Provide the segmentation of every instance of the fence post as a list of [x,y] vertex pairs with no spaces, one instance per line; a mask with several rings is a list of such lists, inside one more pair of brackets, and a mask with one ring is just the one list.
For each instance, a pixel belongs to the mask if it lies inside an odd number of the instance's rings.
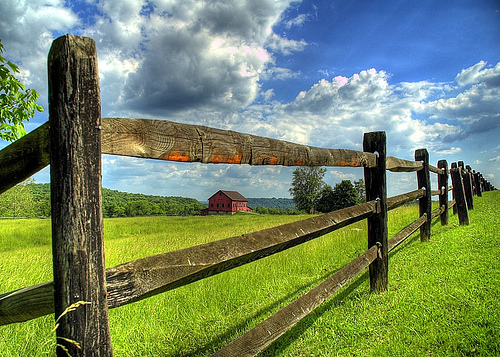
[[[67,35],[54,40],[50,50],[48,60],[50,128],[52,230],[55,317],[59,317],[71,305],[76,304],[76,309],[69,312],[59,319],[56,334],[58,346],[56,350],[57,356],[112,356],[112,350],[108,320],[108,310],[105,286],[105,275],[102,222],[101,191],[101,114],[99,81],[95,43],[92,39]],[[79,347],[69,340],[79,343]]]
[[379,245],[379,257],[369,265],[370,281],[370,290],[380,292],[387,289],[388,281],[388,239],[387,216],[387,200],[386,177],[386,133],[382,131],[376,132],[365,133],[363,143],[363,151],[368,152],[377,153],[377,167],[373,168],[364,168],[364,174],[366,190],[366,201],[377,200],[377,213],[367,219],[368,227],[368,249],[375,245]]
[[469,211],[470,210],[474,208],[473,197],[473,183],[471,171],[471,166],[467,165],[466,164],[463,176],[464,182],[464,187]]
[[443,173],[438,175],[438,189],[441,190],[441,194],[439,196],[439,203],[440,207],[444,207],[445,208],[442,214],[440,215],[441,225],[447,225],[449,222],[449,215],[448,208],[449,210],[448,199],[448,165],[446,160],[440,160],[437,164],[438,168],[442,169]]
[[420,238],[422,242],[430,240],[431,231],[432,209],[430,180],[429,163],[429,155],[427,149],[417,149],[415,152],[415,161],[421,161],[423,165],[423,168],[417,172],[418,188],[426,190],[424,196],[419,199],[419,210],[420,216],[425,214],[427,218],[425,223],[420,227]]
[[475,186],[475,195],[479,197],[482,197],[481,189],[480,178],[479,173],[474,170],[473,169],[473,174]]
[[452,181],[454,197],[456,202],[457,211],[460,225],[470,225],[469,216],[468,212],[467,203],[465,196],[464,188],[461,171],[461,167],[457,167],[456,164],[452,164],[452,168],[450,173]]
[[[454,203],[452,210],[453,208],[453,213],[454,215],[458,213],[456,201],[455,196],[455,190],[453,187],[452,192],[452,199],[455,200],[455,205]],[[450,172],[450,179],[451,177],[451,169],[453,169],[457,168],[457,164],[458,163],[455,162],[451,163]],[[453,185],[453,179],[452,181],[452,187]]]

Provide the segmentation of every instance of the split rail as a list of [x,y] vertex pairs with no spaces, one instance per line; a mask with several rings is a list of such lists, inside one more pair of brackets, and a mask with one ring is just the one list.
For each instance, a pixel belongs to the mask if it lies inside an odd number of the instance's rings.
[[[214,354],[214,356],[252,356],[262,351],[368,266],[371,291],[384,291],[388,284],[388,253],[418,229],[422,241],[430,240],[432,219],[439,216],[442,224],[448,224],[449,205],[455,208],[461,224],[469,224],[468,210],[473,208],[473,196],[495,188],[481,176],[461,162],[452,164],[449,173],[447,160],[440,160],[435,167],[429,164],[429,155],[426,149],[416,150],[414,160],[405,160],[386,156],[386,132],[364,133],[363,151],[319,148],[230,131],[158,120],[101,118],[100,107],[100,93],[95,45],[92,39],[66,35],[54,41],[49,56],[49,122],[0,151],[0,193],[23,181],[49,164],[51,169],[52,232],[54,281],[24,288],[0,295],[0,325],[25,321],[49,314],[60,316],[69,306],[82,305],[60,318],[56,332],[59,343],[73,356],[112,356],[108,309],[135,302],[240,266],[283,251],[364,219],[368,221],[368,250],[313,289]],[[346,166],[363,168],[366,188],[366,203],[268,229],[135,260],[108,269],[104,268],[101,195],[101,156],[108,154],[186,162],[298,166]],[[388,239],[387,212],[418,199],[419,218],[393,237]],[[418,185],[415,191],[387,198],[386,170],[397,172],[416,172]],[[431,190],[430,172],[438,175],[438,190]],[[431,211],[432,195],[439,195],[439,209]],[[454,199],[450,205],[447,193],[451,187]],[[58,347],[57,356],[66,356],[66,351]],[[80,342],[79,349],[67,340]],[[451,173],[452,187],[447,182]]]

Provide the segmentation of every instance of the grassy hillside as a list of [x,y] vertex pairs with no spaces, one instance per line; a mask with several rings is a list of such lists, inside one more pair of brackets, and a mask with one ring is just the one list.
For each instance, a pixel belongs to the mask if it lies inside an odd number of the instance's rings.
[[[456,216],[451,216],[451,225],[444,227],[434,223],[431,242],[421,244],[417,235],[391,253],[388,291],[381,294],[369,294],[367,274],[363,274],[270,347],[263,356],[408,356],[425,355],[448,356],[492,356],[500,354],[500,319],[498,309],[500,266],[498,258],[499,192],[490,192],[475,201],[476,209],[470,212],[472,225],[459,228]],[[115,356],[205,356],[226,344],[323,280],[366,249],[366,222],[361,222],[277,255],[148,299],[110,311],[110,321]],[[146,217],[106,219],[104,225],[107,266],[113,266],[128,260],[236,235],[304,218],[300,216],[235,215],[219,217]],[[22,220],[16,221],[0,221],[0,293],[51,279],[50,220]],[[53,355],[53,316],[48,316],[28,322],[0,327],[0,356],[40,356]],[[415,207],[404,207],[389,213],[390,236],[418,216]]]

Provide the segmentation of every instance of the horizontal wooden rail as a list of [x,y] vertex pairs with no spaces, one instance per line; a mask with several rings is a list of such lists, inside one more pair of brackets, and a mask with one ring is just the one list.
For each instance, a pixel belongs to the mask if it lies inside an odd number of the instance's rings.
[[388,250],[390,251],[393,249],[405,240],[410,236],[426,222],[427,218],[425,215],[423,215],[409,225],[394,236],[388,241]]
[[50,164],[49,133],[49,124],[45,123],[20,139],[12,143],[0,151],[0,194],[4,192],[19,183],[24,181],[45,167]]
[[412,202],[424,196],[425,192],[423,189],[419,189],[410,192],[391,197],[387,199],[387,202],[388,210],[392,210],[403,205],[407,203]]
[[352,150],[320,148],[226,130],[211,128],[203,126],[178,123],[162,120],[103,118],[103,136],[102,149],[103,153],[110,154],[185,162],[217,163],[263,165],[306,166],[325,166],[376,167],[376,155]]
[[[391,238],[388,242],[388,250],[390,251],[400,244],[410,236],[426,222],[427,218],[425,215],[423,215],[409,225]],[[445,211],[445,207],[443,206],[432,212],[432,219],[438,216]]]
[[[102,153],[107,154],[175,161],[190,162],[265,165],[304,166],[376,167],[377,156],[373,153],[342,149],[329,149],[315,147],[226,130],[216,129],[203,126],[178,123],[162,120],[102,118]],[[0,151],[0,193],[27,179],[50,163],[49,132],[48,122]],[[422,169],[421,162],[395,158],[390,156],[386,158],[387,170],[395,172],[410,172]]]
[[[371,201],[366,203],[299,221],[239,236],[139,259],[106,269],[106,276],[109,308],[113,308],[149,297],[260,259],[285,250],[372,216],[376,208],[376,201]],[[0,295],[0,325],[24,321],[42,316],[53,312],[53,283],[49,282]]]
[[412,161],[396,158],[389,156],[386,159],[386,168],[388,171],[397,172],[412,172],[421,170],[423,167],[422,163],[419,161]]
[[429,166],[429,171],[434,173],[439,174],[437,175],[443,174],[443,170],[434,166],[430,165]]
[[442,193],[442,191],[440,190],[431,190],[431,196],[435,196],[443,194]]
[[438,216],[442,214],[444,212],[445,208],[445,206],[442,206],[432,212],[431,218],[433,219]]
[[212,355],[212,357],[217,357],[254,356],[262,351],[320,305],[341,288],[348,282],[371,264],[378,257],[378,246],[372,246],[372,247],[320,284],[282,309],[247,332]]

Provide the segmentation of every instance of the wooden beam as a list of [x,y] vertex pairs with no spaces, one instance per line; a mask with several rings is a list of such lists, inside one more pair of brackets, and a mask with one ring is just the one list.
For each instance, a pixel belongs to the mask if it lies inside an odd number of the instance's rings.
[[[257,260],[285,250],[369,217],[374,214],[376,203],[372,201],[366,203],[299,221],[239,236],[139,259],[106,269],[109,308],[117,307],[155,295]],[[45,315],[53,304],[52,283],[45,283],[43,289],[38,286],[30,287],[9,293],[0,296],[0,325],[24,321]],[[34,299],[36,294],[37,303],[45,309],[39,309],[31,304]]]
[[49,146],[49,125],[46,123],[26,135],[18,140],[12,143],[0,151],[0,194],[31,177],[33,175],[48,165],[50,161]]
[[392,210],[405,204],[408,203],[412,202],[424,196],[426,192],[422,189],[418,189],[418,190],[413,191],[395,196],[388,198],[387,201],[388,210]]
[[376,165],[376,157],[372,154],[352,150],[320,148],[226,130],[211,128],[203,126],[178,123],[162,120],[103,118],[103,153],[117,155],[185,162],[217,163],[261,165],[308,166],[329,166],[372,167]]
[[421,216],[416,220],[409,225],[394,236],[388,241],[388,251],[390,252],[391,251],[410,236],[418,229],[423,225],[425,224],[427,220],[427,216]]
[[395,172],[412,172],[421,170],[423,167],[421,162],[417,161],[411,161],[388,156],[386,159],[386,168],[388,171]]
[[[57,356],[112,356],[105,277],[101,198],[101,172],[100,93],[95,42],[89,38],[66,35],[55,40],[50,48],[48,62],[50,130],[51,198],[54,287],[54,304],[57,321],[56,335],[58,345],[56,349]],[[69,306],[85,303],[69,313],[63,314]],[[79,346],[67,341],[76,341]]]
[[247,357],[254,356],[266,349],[272,342],[276,340],[319,306],[362,271],[377,258],[379,247],[373,246],[360,256],[345,266],[326,280],[311,290],[271,316],[243,335],[213,354],[212,357]]
[[429,166],[429,171],[435,173],[439,175],[443,174],[443,170],[440,168],[430,165]]
[[363,151],[375,153],[378,154],[377,167],[373,168],[365,168],[364,173],[366,192],[366,199],[370,201],[374,199],[377,203],[377,213],[367,220],[368,226],[368,248],[378,244],[379,248],[379,258],[370,264],[370,288],[372,292],[380,292],[387,289],[388,281],[388,253],[387,202],[386,167],[386,136],[385,132],[364,133],[363,144]]

